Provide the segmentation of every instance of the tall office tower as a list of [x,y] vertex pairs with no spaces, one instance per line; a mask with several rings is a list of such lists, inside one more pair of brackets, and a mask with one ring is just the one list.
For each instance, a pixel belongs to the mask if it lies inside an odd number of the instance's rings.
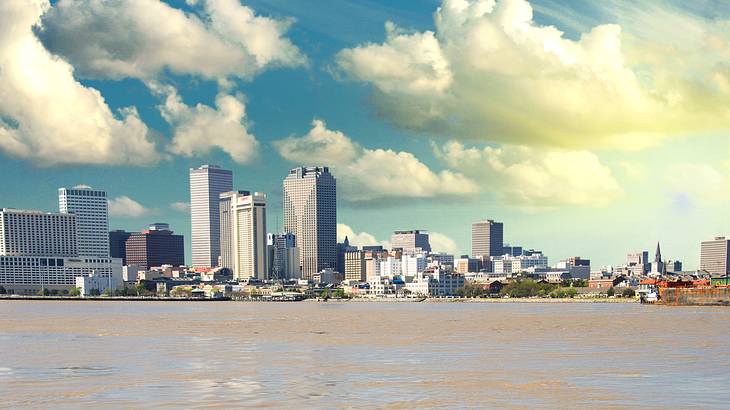
[[127,265],[126,256],[126,240],[134,233],[121,230],[114,230],[109,232],[110,256],[113,258],[118,258],[122,259],[122,265]]
[[76,222],[78,250],[78,255],[104,258],[109,258],[110,254],[109,245],[108,216],[108,208],[107,195],[105,191],[95,190],[88,186],[81,185],[71,188],[59,188],[59,209],[61,213],[76,214]]
[[204,165],[198,168],[190,168],[190,189],[192,264],[196,267],[214,267],[218,265],[218,259],[220,255],[220,211],[219,204],[220,194],[232,190],[232,171],[223,169],[214,165]]
[[335,269],[337,262],[337,228],[336,181],[329,171],[329,167],[301,167],[291,169],[283,184],[284,231],[295,234],[299,250],[301,269],[303,279],[312,279],[314,274],[325,268]]
[[237,197],[250,195],[249,191],[238,190],[240,191],[230,191],[219,194],[219,206],[220,246],[220,257],[218,266],[234,271],[234,253],[232,220],[233,214],[232,204]]
[[492,256],[501,256],[503,251],[503,223],[490,220],[482,220],[472,224],[472,247],[471,252],[473,257],[478,258],[488,258]]
[[715,237],[714,240],[706,241],[701,242],[700,265],[700,270],[704,270],[708,272],[713,276],[718,276],[725,277],[730,275],[730,239],[723,237]]
[[221,258],[224,265],[232,269],[234,278],[238,280],[246,280],[251,278],[264,279],[268,277],[266,222],[266,194],[255,192],[251,194],[245,191],[227,193],[221,196],[229,207],[228,214],[222,214],[221,221],[228,224],[220,227],[222,237],[225,243],[230,237],[230,244],[224,243],[224,247],[230,250],[230,261],[226,249],[225,253],[225,260]]
[[429,236],[427,232],[418,230],[408,230],[404,231],[395,231],[391,236],[391,249],[401,249],[405,251],[410,251],[419,248],[424,251],[431,252],[431,249],[429,241]]
[[127,264],[142,267],[147,269],[164,265],[180,266],[184,264],[184,239],[182,235],[175,235],[169,228],[169,224],[156,223],[149,226],[149,229],[138,233],[133,233],[126,241],[125,257]]
[[301,277],[299,259],[299,251],[296,244],[296,236],[290,233],[269,233],[267,236],[267,245],[269,261],[269,278],[282,280],[293,279],[298,279]]

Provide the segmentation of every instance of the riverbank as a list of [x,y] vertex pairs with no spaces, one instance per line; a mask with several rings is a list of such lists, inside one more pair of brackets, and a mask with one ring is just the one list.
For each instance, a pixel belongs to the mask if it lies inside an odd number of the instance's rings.
[[63,296],[33,296],[11,295],[0,295],[0,300],[17,300],[21,301],[28,300],[38,301],[36,300],[47,301],[168,301],[205,302],[230,301],[230,298],[219,298],[215,299],[203,298],[186,298],[164,297],[141,297],[129,296],[101,297],[103,296],[93,297],[89,296],[85,297]]
[[351,299],[330,299],[326,300],[320,299],[308,299],[305,301],[314,302],[341,302],[384,303],[392,302],[403,303],[505,303],[606,303],[639,303],[638,299],[634,298],[355,298]]
[[[373,298],[331,299],[312,298],[302,300],[302,302],[340,302],[363,303],[548,303],[552,304],[557,303],[638,303],[638,299],[632,298]],[[141,301],[147,302],[152,301],[187,302],[217,302],[224,301],[264,303],[281,302],[289,303],[294,301],[272,300],[231,300],[231,298],[219,298],[215,299],[199,298],[155,297],[105,297],[101,296],[95,297],[43,296],[2,295],[0,300],[78,301]]]

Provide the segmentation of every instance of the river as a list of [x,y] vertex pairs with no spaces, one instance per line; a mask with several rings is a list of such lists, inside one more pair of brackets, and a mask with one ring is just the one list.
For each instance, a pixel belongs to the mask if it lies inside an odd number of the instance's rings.
[[730,309],[719,307],[673,307],[632,304],[436,303],[315,303],[0,301],[0,407],[85,407],[162,408],[201,407],[336,408],[537,408],[632,408],[636,407],[665,408],[727,408],[730,398]]

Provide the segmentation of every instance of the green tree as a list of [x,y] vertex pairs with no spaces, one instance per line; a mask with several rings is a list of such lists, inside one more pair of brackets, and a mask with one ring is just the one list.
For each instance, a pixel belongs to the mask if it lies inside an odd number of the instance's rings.
[[101,292],[100,293],[99,289],[90,289],[89,292],[89,296],[100,296]]
[[38,296],[49,296],[50,294],[50,290],[46,288],[41,288],[37,293]]
[[610,297],[615,295],[615,289],[612,287],[611,287],[607,290],[606,295]]
[[622,291],[622,295],[623,297],[632,298],[634,297],[636,292],[631,288],[626,288]]
[[512,282],[503,287],[500,293],[502,296],[507,295],[511,297],[531,297],[540,296],[542,297],[550,295],[558,286],[554,284],[537,282],[531,279],[525,279]]
[[588,282],[584,279],[573,279],[571,282],[571,286],[574,287],[586,287],[588,286]]
[[73,287],[69,292],[70,297],[71,296],[75,296],[77,297],[81,295],[81,289],[77,287]]
[[111,288],[110,287],[106,288],[102,295],[109,297],[113,296],[113,292]]
[[330,293],[329,289],[324,289],[320,294],[320,298],[325,299],[323,300],[328,300],[330,297]]
[[7,290],[2,286],[0,286],[0,294],[7,294]]

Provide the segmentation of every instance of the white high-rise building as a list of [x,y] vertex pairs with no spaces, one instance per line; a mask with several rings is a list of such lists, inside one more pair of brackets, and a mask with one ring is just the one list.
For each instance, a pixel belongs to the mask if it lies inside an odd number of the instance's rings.
[[725,277],[730,275],[730,238],[720,236],[710,240],[701,242],[700,261],[700,270],[705,271],[716,277]]
[[[224,248],[229,248],[231,253],[230,262],[227,258],[228,250],[224,251],[225,258],[224,265],[230,264],[235,278],[239,280],[246,280],[250,278],[268,279],[266,223],[266,195],[258,192],[250,194],[246,191],[224,193],[221,197],[225,199],[221,204],[229,204],[228,217],[220,217],[223,223],[229,220],[229,224],[220,226],[221,236],[224,240]],[[226,238],[230,238],[230,245],[225,243]]]
[[74,257],[78,255],[76,226],[76,215],[63,213],[46,213],[38,211],[19,210],[5,208],[0,211],[0,255],[5,256],[55,256]]
[[76,223],[78,254],[82,256],[105,258],[110,258],[108,219],[108,206],[107,195],[105,191],[95,190],[88,186],[81,185],[71,188],[59,188],[59,212],[76,215]]
[[233,179],[232,171],[223,169],[214,165],[204,165],[198,168],[190,168],[190,175],[191,245],[192,264],[196,267],[218,267],[218,260],[221,253],[220,246],[220,211],[219,202],[221,193],[232,191]]
[[34,294],[42,288],[55,291],[67,291],[74,287],[78,276],[87,276],[93,274],[113,285],[121,281],[121,259],[88,255],[79,257],[77,243],[80,237],[76,231],[78,215],[66,213],[48,213],[37,211],[2,209],[0,213],[0,283],[9,293],[24,294]]
[[299,279],[301,276],[300,271],[299,254],[299,250],[296,245],[296,238],[294,234],[288,233],[269,233],[267,236],[267,242],[269,261],[269,279]]
[[220,257],[218,266],[233,271],[234,266],[233,222],[233,211],[232,204],[237,196],[246,196],[250,195],[250,191],[228,191],[220,194],[219,199],[220,225]]
[[328,268],[335,269],[337,265],[337,228],[336,181],[329,171],[329,167],[301,167],[290,170],[283,183],[284,231],[296,235],[303,279],[311,279],[315,273]]
[[412,254],[406,254],[402,255],[402,265],[401,272],[403,276],[416,276],[420,273],[424,272],[427,266],[427,257],[425,253],[416,253]]

